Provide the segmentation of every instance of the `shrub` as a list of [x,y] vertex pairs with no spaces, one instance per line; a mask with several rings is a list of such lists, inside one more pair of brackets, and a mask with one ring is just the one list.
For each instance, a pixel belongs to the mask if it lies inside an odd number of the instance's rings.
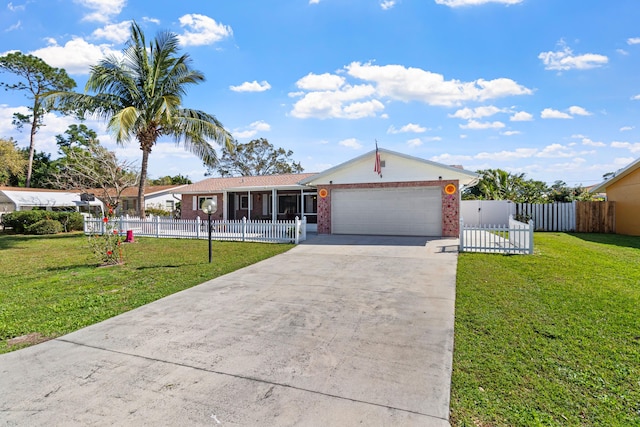
[[84,229],[84,219],[82,214],[78,212],[57,212],[56,215],[52,216],[52,219],[55,219],[60,222],[63,226],[65,232],[80,231]]
[[60,223],[62,227],[62,231],[66,232],[83,230],[83,216],[78,212],[56,212],[41,210],[29,210],[27,211],[18,211],[7,213],[2,216],[2,223],[5,228],[12,228],[15,233],[41,234],[39,233],[26,232],[28,228],[45,219],[54,220]]
[[7,213],[2,216],[2,222],[5,228],[10,227],[17,233],[25,233],[25,228],[43,219],[47,218],[47,214],[51,214],[53,212],[49,212],[40,210],[30,210],[26,211],[18,211]]
[[59,221],[50,219],[43,219],[25,227],[25,234],[31,234],[40,235],[55,234],[59,233],[63,231],[63,225]]
[[171,212],[163,209],[155,208],[146,208],[145,211],[146,215],[152,215],[162,217],[171,217]]

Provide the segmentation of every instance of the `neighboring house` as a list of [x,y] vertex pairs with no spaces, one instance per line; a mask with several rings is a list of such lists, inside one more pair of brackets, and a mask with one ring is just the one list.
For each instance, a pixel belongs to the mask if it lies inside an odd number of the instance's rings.
[[0,187],[0,213],[29,210],[68,211],[78,211],[98,215],[102,215],[103,209],[103,203],[99,200],[86,194],[79,192],[32,188],[10,187]]
[[182,219],[206,218],[200,207],[207,198],[216,197],[218,208],[213,219],[252,219],[279,220],[307,216],[308,230],[326,234],[362,234],[385,235],[458,236],[461,187],[474,185],[478,178],[477,174],[461,169],[387,150],[379,149],[380,173],[374,171],[376,150],[368,153],[320,173],[222,178],[212,178],[181,188],[182,200]]
[[617,234],[640,236],[640,201],[640,159],[637,160],[620,170],[611,178],[590,189],[591,193],[606,193],[606,198],[608,201],[615,202],[615,229]]
[[316,174],[312,173],[300,174],[271,175],[219,178],[211,178],[179,188],[179,192],[182,196],[181,218],[186,219],[205,218],[206,216],[200,208],[205,200],[213,198],[217,201],[218,210],[212,215],[212,219],[239,220],[243,218],[250,220],[289,220],[306,216],[309,230],[314,230],[317,214],[317,196],[315,188],[301,185],[300,181]]
[[[173,213],[177,210],[177,205],[180,201],[179,192],[175,192],[186,185],[166,185],[162,186],[149,186],[145,187],[145,209],[151,208],[160,209]],[[120,197],[119,212],[123,214],[128,214],[135,215],[138,208],[138,186],[125,188]],[[100,189],[93,189],[89,191],[97,197],[102,197],[104,191]],[[115,190],[110,190],[110,196],[115,197]]]

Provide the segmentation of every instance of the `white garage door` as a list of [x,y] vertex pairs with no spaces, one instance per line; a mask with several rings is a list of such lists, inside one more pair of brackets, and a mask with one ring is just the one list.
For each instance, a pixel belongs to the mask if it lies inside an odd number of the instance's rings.
[[337,189],[332,191],[331,196],[332,234],[406,235],[427,236],[440,236],[442,232],[441,188],[437,187],[414,187],[412,188],[351,189]]

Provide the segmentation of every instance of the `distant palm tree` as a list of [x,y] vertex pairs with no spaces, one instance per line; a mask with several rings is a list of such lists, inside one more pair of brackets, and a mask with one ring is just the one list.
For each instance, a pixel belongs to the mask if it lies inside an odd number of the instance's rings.
[[[54,99],[77,110],[81,116],[92,114],[108,120],[108,128],[115,137],[117,143],[124,144],[134,138],[139,142],[142,153],[138,193],[138,210],[141,217],[145,217],[144,186],[147,179],[148,159],[153,147],[160,137],[164,135],[172,137],[187,150],[199,157],[208,167],[216,163],[216,152],[208,140],[233,148],[233,137],[215,117],[203,111],[183,108],[181,104],[188,85],[204,82],[204,74],[190,68],[190,57],[186,54],[179,55],[179,45],[177,36],[169,32],[160,32],[147,48],[144,34],[135,21],[131,26],[131,35],[121,58],[113,55],[106,57],[92,68],[83,94],[58,92],[51,95]],[[93,91],[94,95],[86,94]]]

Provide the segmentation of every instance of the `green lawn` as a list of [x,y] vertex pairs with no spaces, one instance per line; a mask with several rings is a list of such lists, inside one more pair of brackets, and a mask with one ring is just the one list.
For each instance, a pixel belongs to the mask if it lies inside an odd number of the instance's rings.
[[98,267],[84,235],[75,233],[44,237],[40,236],[0,235],[0,353],[13,350],[21,346],[8,346],[7,339],[36,333],[45,338],[55,337],[103,320],[160,298],[289,250],[293,245],[228,242],[213,242],[213,263],[208,263],[208,244],[207,240],[136,238],[136,242],[125,245],[125,266]]
[[585,234],[535,233],[535,254],[530,256],[510,256],[466,253],[460,255],[458,263],[455,339],[451,403],[451,423],[455,426],[526,426],[549,425],[600,426],[640,426],[640,238],[610,235]]

